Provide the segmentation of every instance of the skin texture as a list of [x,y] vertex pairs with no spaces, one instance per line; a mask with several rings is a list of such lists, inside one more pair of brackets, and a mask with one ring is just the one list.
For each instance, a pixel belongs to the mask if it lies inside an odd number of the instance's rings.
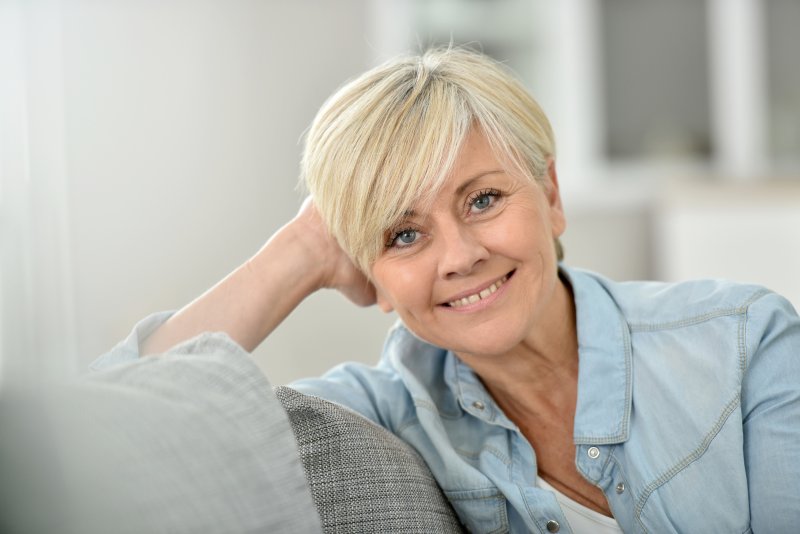
[[[564,231],[565,221],[556,183],[542,184],[506,173],[482,134],[477,130],[467,138],[456,166],[428,212],[411,216],[397,228],[408,232],[394,242],[372,266],[372,279],[378,291],[378,304],[385,311],[394,309],[414,333],[435,345],[452,349],[462,358],[472,360],[513,352],[520,343],[540,344],[552,329],[550,315],[559,285],[553,239]],[[488,300],[457,308],[448,306],[448,302],[465,295],[479,292],[506,276],[510,277]],[[403,242],[413,236],[415,240],[410,245]]]

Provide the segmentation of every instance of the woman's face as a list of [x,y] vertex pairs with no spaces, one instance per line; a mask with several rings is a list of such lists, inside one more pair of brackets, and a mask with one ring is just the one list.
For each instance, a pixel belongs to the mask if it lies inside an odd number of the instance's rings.
[[536,325],[541,325],[553,301],[558,280],[554,239],[564,231],[565,223],[555,172],[552,164],[545,184],[506,174],[481,131],[476,129],[468,137],[450,176],[426,213],[410,212],[404,221],[388,233],[386,248],[372,266],[372,278],[378,292],[378,303],[384,311],[395,310],[404,322],[416,335],[433,344],[463,354],[502,354],[536,333]]

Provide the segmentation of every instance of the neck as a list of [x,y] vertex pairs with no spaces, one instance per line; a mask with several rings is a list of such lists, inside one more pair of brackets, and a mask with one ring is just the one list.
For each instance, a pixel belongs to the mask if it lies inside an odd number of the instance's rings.
[[551,304],[543,322],[535,326],[530,334],[507,353],[489,357],[458,354],[460,358],[473,368],[502,409],[514,420],[530,411],[542,412],[543,403],[549,408],[546,412],[574,411],[577,388],[578,364],[578,347],[574,300],[570,286],[565,280],[559,278],[552,296]]

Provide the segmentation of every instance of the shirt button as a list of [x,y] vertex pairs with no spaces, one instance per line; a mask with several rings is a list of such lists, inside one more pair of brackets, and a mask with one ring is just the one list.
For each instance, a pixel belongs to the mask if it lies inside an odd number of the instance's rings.
[[472,404],[473,407],[478,410],[482,410],[481,411],[485,409],[485,405],[483,402],[479,401],[474,401]]
[[553,520],[549,520],[546,524],[547,531],[551,533],[555,533],[560,531],[560,525],[557,521]]
[[596,459],[600,456],[600,452],[598,448],[593,446],[589,448],[587,452],[588,456],[592,459]]
[[625,484],[622,482],[621,482],[617,484],[615,489],[617,494],[622,494],[625,490]]

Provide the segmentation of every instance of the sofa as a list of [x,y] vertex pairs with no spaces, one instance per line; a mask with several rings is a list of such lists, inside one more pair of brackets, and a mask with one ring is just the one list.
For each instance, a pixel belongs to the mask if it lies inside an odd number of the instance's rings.
[[0,532],[148,533],[233,532],[386,532],[399,533],[462,532],[459,520],[418,453],[396,436],[344,407],[296,391],[286,386],[273,388],[249,356],[207,350],[201,340],[162,356],[121,363],[72,383],[36,384],[0,391],[0,463],[4,472],[0,489]]
[[298,392],[288,387],[277,387],[274,392],[286,411],[296,439],[300,457],[314,502],[325,532],[346,532],[439,533],[462,532],[458,518],[424,462],[414,449],[390,432],[342,406]]

